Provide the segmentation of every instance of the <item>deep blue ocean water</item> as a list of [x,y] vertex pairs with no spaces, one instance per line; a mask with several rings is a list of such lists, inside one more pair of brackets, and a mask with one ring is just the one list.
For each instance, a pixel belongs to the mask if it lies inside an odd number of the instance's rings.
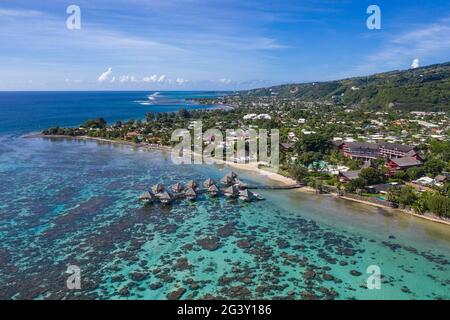
[[0,134],[20,134],[38,131],[54,126],[74,126],[84,123],[84,120],[102,117],[109,122],[132,119],[144,119],[146,112],[175,112],[182,108],[193,109],[206,108],[186,100],[190,98],[201,97],[211,97],[223,95],[223,92],[147,92],[143,91],[121,92],[104,92],[0,92]]
[[[51,125],[76,126],[88,117],[104,117],[110,121],[144,117],[146,112],[170,111],[190,106],[184,99],[204,93],[134,93],[0,93],[0,121],[2,125],[0,139],[0,299],[54,299],[77,298],[106,299],[165,299],[181,288],[181,299],[221,298],[232,299],[260,298],[265,299],[429,299],[450,298],[450,227],[400,214],[329,197],[290,191],[261,191],[266,201],[252,203],[202,196],[197,202],[179,201],[168,207],[157,205],[144,206],[136,199],[153,184],[163,183],[169,186],[178,181],[220,179],[230,168],[200,165],[174,165],[166,153],[104,143],[58,139],[22,138],[21,134],[42,129]],[[81,290],[69,290],[66,286],[68,265],[77,265],[81,271]],[[367,269],[372,265],[381,269],[381,290],[369,290]],[[266,178],[238,171],[242,180],[254,183],[269,183]]]

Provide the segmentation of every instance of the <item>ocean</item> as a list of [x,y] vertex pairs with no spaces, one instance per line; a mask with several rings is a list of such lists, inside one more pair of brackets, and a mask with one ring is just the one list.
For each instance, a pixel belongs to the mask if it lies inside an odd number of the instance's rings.
[[83,123],[88,119],[102,117],[110,123],[120,120],[139,119],[145,119],[146,112],[175,112],[181,108],[185,108],[191,110],[214,106],[199,105],[188,101],[188,98],[221,96],[224,92],[190,92],[186,91],[154,92],[133,91],[129,92],[104,92],[0,92],[0,134],[23,134],[31,131],[39,131],[54,126],[75,126]]
[[[22,134],[38,131],[50,126],[76,126],[88,118],[103,117],[109,121],[145,117],[146,112],[175,111],[180,108],[201,108],[187,101],[189,97],[219,95],[206,92],[67,92],[52,93],[0,93],[0,282],[0,299],[164,299],[177,297],[183,299],[444,299],[450,299],[450,228],[446,226],[397,213],[333,198],[291,191],[260,191],[266,201],[247,203],[220,198],[210,199],[205,195],[195,202],[179,201],[168,207],[157,205],[144,206],[137,200],[141,193],[156,183],[170,184],[195,179],[202,181],[209,177],[217,180],[231,169],[225,167],[198,165],[174,165],[166,153],[104,143],[63,139],[22,138]],[[67,288],[69,265],[80,269],[81,288],[72,290]],[[243,181],[267,185],[266,178],[237,171]],[[373,269],[381,272],[381,286],[373,288]]]

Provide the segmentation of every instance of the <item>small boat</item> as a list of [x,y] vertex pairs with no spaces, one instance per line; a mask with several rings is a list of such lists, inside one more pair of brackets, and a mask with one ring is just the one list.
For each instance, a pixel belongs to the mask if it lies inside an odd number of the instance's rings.
[[213,185],[215,185],[215,181],[213,179],[209,178],[206,180],[205,180],[203,184],[205,188],[208,188],[212,186]]
[[186,185],[187,187],[188,188],[192,188],[190,189],[196,190],[198,187],[198,183],[194,180],[189,181]]
[[233,185],[228,188],[224,190],[224,195],[229,198],[237,198],[239,195],[239,189],[234,185]]
[[146,191],[140,196],[140,200],[144,202],[145,203],[152,203],[155,199],[155,198],[154,194],[150,191]]
[[157,185],[153,186],[152,191],[155,193],[161,193],[165,191],[165,186],[161,184],[155,184]]
[[161,202],[161,203],[165,204],[169,204],[173,202],[173,196],[169,193],[165,191],[162,192],[157,195],[157,196]]
[[216,197],[220,192],[219,188],[214,184],[212,185],[208,188],[208,192],[211,197]]
[[195,201],[197,198],[197,194],[195,190],[191,188],[190,188],[186,190],[185,195],[187,199],[191,201]]
[[181,183],[177,183],[172,186],[172,191],[175,193],[179,193],[183,191],[184,189],[183,185]]

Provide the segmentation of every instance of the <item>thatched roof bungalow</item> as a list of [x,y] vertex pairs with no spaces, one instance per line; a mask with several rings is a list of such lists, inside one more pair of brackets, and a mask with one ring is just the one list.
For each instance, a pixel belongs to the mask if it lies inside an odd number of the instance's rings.
[[152,191],[155,193],[160,193],[165,191],[165,186],[161,184],[155,184],[157,185],[153,186]]
[[232,171],[227,174],[227,175],[233,178],[234,179],[238,177],[238,175],[234,172]]
[[247,185],[240,180],[236,178],[234,181],[234,185],[235,183],[240,189],[244,189],[247,188]]
[[197,196],[197,194],[195,190],[191,188],[188,188],[185,193],[186,198],[189,200],[196,200]]
[[225,176],[220,180],[223,185],[229,186],[233,184],[234,180],[235,179],[230,176],[227,175]]
[[179,193],[183,191],[184,189],[183,185],[180,183],[175,183],[172,187],[172,191],[175,193]]
[[239,196],[239,189],[234,185],[233,185],[228,188],[224,190],[224,194],[226,197],[235,198]]
[[161,202],[161,203],[165,204],[169,204],[172,203],[173,199],[174,199],[172,195],[169,193],[165,191],[162,191],[164,192],[158,194],[157,196]]
[[148,191],[144,192],[140,197],[140,200],[144,202],[152,202],[156,199],[155,198],[154,194],[150,191]]
[[203,184],[205,188],[208,188],[212,186],[213,185],[215,185],[215,181],[213,179],[209,178],[205,180]]
[[208,188],[208,193],[212,196],[217,196],[220,192],[219,188],[214,184],[212,185]]
[[255,199],[255,195],[249,190],[247,189],[240,192],[239,198],[244,201],[249,202]]
[[198,183],[194,180],[189,181],[186,185],[188,189],[189,188],[194,189],[194,190],[198,188]]

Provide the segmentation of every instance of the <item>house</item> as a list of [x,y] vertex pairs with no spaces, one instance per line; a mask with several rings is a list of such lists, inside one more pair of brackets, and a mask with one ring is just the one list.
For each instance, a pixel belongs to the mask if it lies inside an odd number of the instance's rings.
[[420,178],[414,181],[414,183],[424,186],[431,186],[435,184],[435,180],[429,177],[425,177],[427,176]]
[[398,171],[406,170],[413,167],[418,167],[423,165],[423,161],[420,158],[416,157],[406,157],[402,158],[390,159],[387,164],[388,170],[390,174],[392,174]]
[[370,193],[377,194],[387,194],[388,190],[394,187],[398,187],[401,185],[397,183],[387,183],[385,184],[379,184],[367,187],[367,191]]
[[353,171],[339,172],[339,178],[340,182],[348,182],[354,180],[355,180],[358,178],[361,171],[359,170],[355,171]]
[[134,138],[138,136],[140,134],[134,131],[132,132],[128,132],[127,134],[127,138]]
[[253,119],[258,115],[256,114],[250,114],[246,115],[242,118],[245,120],[249,120]]
[[442,184],[446,182],[448,180],[446,176],[444,175],[439,175],[435,177],[436,184],[437,183],[438,183]]

